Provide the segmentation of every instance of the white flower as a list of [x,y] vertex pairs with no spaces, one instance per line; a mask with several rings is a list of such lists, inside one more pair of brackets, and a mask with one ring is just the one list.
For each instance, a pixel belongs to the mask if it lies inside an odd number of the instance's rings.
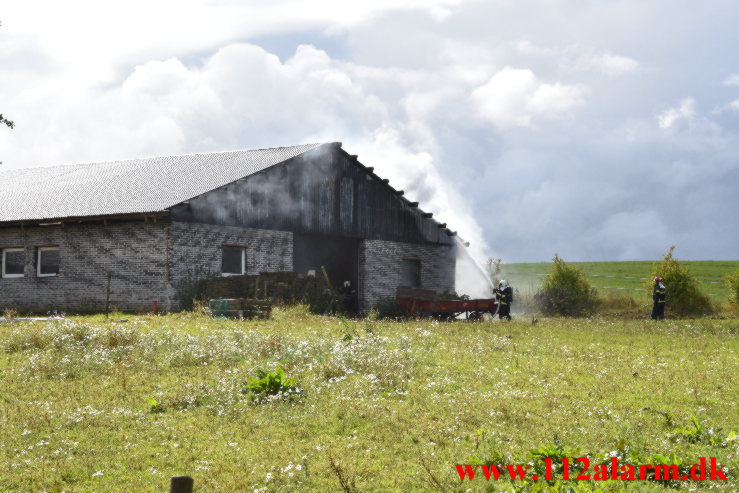
[[103,470],[99,470],[101,471],[98,471],[92,474],[92,477],[96,477],[104,475],[103,474]]

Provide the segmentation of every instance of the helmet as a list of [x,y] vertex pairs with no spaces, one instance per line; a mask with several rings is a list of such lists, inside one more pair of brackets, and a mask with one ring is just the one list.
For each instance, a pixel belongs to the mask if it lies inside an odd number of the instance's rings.
[[656,276],[654,279],[655,282],[662,282],[663,280],[663,278],[659,276]]
[[502,289],[508,286],[508,284],[506,280],[501,280],[499,283],[499,289]]

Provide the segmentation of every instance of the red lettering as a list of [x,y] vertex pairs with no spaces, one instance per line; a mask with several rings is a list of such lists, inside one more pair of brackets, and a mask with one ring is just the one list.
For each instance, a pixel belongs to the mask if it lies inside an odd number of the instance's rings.
[[717,465],[717,461],[715,457],[711,457],[710,460],[711,465],[710,480],[722,480],[726,481],[727,479],[726,475],[724,474],[723,469],[725,465]]
[[497,465],[480,465],[481,468],[485,477],[489,482],[492,473],[494,480],[499,480],[500,472]]
[[526,475],[526,471],[530,465],[508,465],[507,467],[512,480],[521,479],[521,480],[525,479]]
[[579,462],[583,464],[583,468],[581,472],[577,477],[576,480],[586,480],[584,481],[590,480],[590,475],[584,474],[589,470],[590,462],[587,457],[580,457],[576,459],[575,458],[575,462]]
[[[705,481],[707,476],[706,467],[706,461],[704,457],[700,457],[700,464],[695,464],[691,467],[690,471],[690,475],[693,481]],[[697,474],[700,469],[700,476]]]
[[639,479],[642,480],[646,480],[647,469],[653,469],[653,465],[639,465]]
[[611,460],[611,479],[614,480],[618,480],[618,472],[619,468],[618,459],[617,457],[612,457]]
[[626,464],[622,466],[621,465],[621,469],[622,473],[620,477],[621,480],[634,481],[635,479],[634,472],[635,474],[635,469],[633,465],[629,464]]
[[552,463],[552,459],[551,457],[547,457],[542,461],[544,461],[546,469],[545,474],[545,480],[548,481],[552,481],[552,470],[553,468]]
[[599,464],[594,467],[594,470],[595,474],[593,478],[595,480],[599,480],[603,481],[609,479],[608,474],[608,469],[606,465],[604,464]]
[[[663,480],[672,480],[676,481],[680,480],[679,469],[677,465],[654,465],[654,470],[655,472],[654,477],[656,481]],[[664,471],[664,477],[661,475]]]
[[469,480],[473,480],[475,475],[475,471],[480,465],[474,465],[474,467],[470,465],[466,464],[464,465],[456,465],[457,471],[460,477],[460,481],[464,481],[465,477],[469,475]]

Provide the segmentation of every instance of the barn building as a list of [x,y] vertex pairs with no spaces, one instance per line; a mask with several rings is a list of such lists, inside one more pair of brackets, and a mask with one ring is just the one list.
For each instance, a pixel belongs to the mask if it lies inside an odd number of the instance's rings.
[[102,163],[4,170],[0,177],[0,252],[2,259],[0,286],[0,307],[39,312],[58,310],[70,312],[101,311],[105,302],[108,273],[111,277],[110,304],[118,309],[136,311],[150,310],[154,300],[165,310],[178,310],[177,286],[194,277],[288,271],[309,275],[325,266],[333,283],[339,285],[348,280],[356,287],[360,310],[367,311],[384,298],[393,297],[398,286],[420,287],[441,292],[455,290],[455,234],[397,191],[335,142],[287,147],[185,155]]

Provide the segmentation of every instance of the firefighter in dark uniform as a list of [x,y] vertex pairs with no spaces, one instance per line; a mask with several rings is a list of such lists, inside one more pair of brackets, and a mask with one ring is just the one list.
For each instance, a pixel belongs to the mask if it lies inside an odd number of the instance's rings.
[[663,283],[663,279],[658,276],[654,278],[653,298],[654,306],[650,317],[654,320],[664,320],[664,314],[666,298],[666,289]]
[[498,313],[501,320],[505,318],[510,321],[511,319],[510,311],[513,298],[513,291],[512,289],[506,280],[500,280],[498,287],[495,291],[495,296],[499,303]]

